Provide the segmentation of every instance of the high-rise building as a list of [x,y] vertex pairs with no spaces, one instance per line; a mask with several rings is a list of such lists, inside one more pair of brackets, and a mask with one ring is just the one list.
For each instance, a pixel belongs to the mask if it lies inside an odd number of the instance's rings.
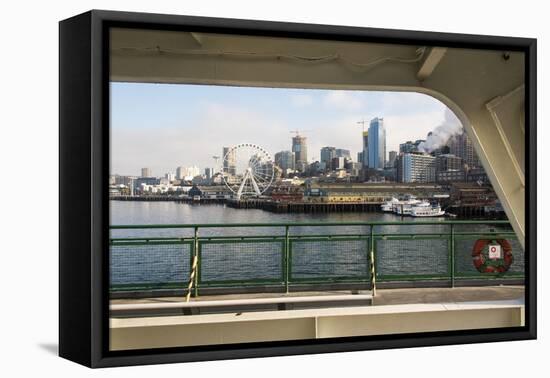
[[223,157],[223,172],[230,175],[236,175],[237,168],[236,165],[236,150],[231,148],[232,147],[223,147],[222,155]]
[[408,141],[399,145],[399,153],[408,153],[419,152],[418,148],[421,143],[425,142],[425,140],[418,140],[414,141]]
[[331,166],[333,170],[340,170],[345,169],[345,165],[346,159],[343,157],[334,157],[331,162]]
[[307,137],[298,134],[292,138],[292,151],[295,157],[295,169],[301,172],[304,172],[307,165]]
[[414,143],[411,141],[406,141],[405,143],[401,143],[399,146],[399,152],[402,153],[407,153],[416,152],[416,149]]
[[151,168],[141,168],[141,177],[152,177],[152,173]]
[[333,169],[338,169],[337,167],[333,166],[334,158],[342,158],[346,160],[351,160],[351,154],[349,150],[326,146],[326,147],[321,148],[321,159],[320,157],[321,162],[326,164],[326,168],[330,170]]
[[176,179],[181,180],[184,178],[185,174],[185,167],[181,166],[180,166],[176,168]]
[[295,168],[294,164],[295,162],[295,157],[293,152],[288,150],[286,151],[281,151],[276,153],[274,158],[275,160],[275,164],[285,172],[288,170],[294,170]]
[[191,177],[192,178],[200,175],[200,168],[196,166],[192,166],[187,168],[187,177]]
[[322,162],[316,161],[306,166],[306,171],[307,175],[312,176],[318,175],[326,170],[326,164]]
[[363,149],[361,155],[361,160],[357,160],[362,163],[363,168],[368,168],[368,156],[369,158],[368,150],[368,130],[362,132]]
[[214,175],[214,168],[205,168],[204,174],[207,179],[212,179]]
[[345,149],[341,149],[339,148],[335,150],[335,157],[341,157],[349,159],[351,159],[351,155],[350,150]]
[[393,168],[394,167],[397,156],[397,151],[389,151],[388,163],[387,166],[391,168]]
[[345,165],[347,171],[349,172],[350,176],[357,177],[360,175],[362,164],[358,162],[354,162],[350,160],[346,160]]
[[401,182],[418,182],[422,183],[435,182],[436,175],[435,162],[436,158],[428,154],[412,153],[405,153],[398,156],[397,161],[397,179]]
[[436,171],[439,172],[451,170],[463,170],[463,163],[462,158],[451,154],[443,154],[436,157]]
[[115,180],[114,184],[117,185],[119,185],[130,186],[133,180],[137,179],[136,178],[135,176],[123,176],[115,175]]
[[462,158],[456,156],[451,154],[441,154],[436,157],[436,181],[442,183],[462,181],[466,181],[466,174],[465,172]]
[[456,135],[449,140],[448,144],[450,153],[463,159],[464,162],[467,163],[470,168],[479,167],[481,166],[477,155],[474,149],[471,141],[465,132],[461,133],[463,134]]
[[327,168],[331,170],[332,159],[336,157],[336,148],[327,146],[328,147],[325,147],[321,148],[320,155],[320,162],[325,163]]
[[385,165],[386,157],[386,135],[383,118],[378,118],[378,117],[371,120],[369,127],[368,134],[368,167],[372,169],[383,169]]
[[440,147],[432,150],[430,154],[437,157],[441,155],[450,154],[450,149],[447,145]]
[[194,177],[200,175],[200,171],[199,167],[193,166],[189,167],[185,167],[181,166],[176,168],[176,178],[179,180],[190,180]]
[[139,191],[143,184],[144,185],[159,185],[161,180],[161,179],[154,177],[144,177],[146,176],[142,177],[132,180],[133,188],[132,190],[137,190]]
[[169,182],[171,182],[175,180],[176,176],[174,173],[170,172],[169,172],[165,174],[165,179]]

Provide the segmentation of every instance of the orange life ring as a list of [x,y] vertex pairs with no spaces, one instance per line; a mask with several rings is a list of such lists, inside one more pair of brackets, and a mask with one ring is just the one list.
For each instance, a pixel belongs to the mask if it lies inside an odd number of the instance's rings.
[[[477,270],[481,273],[506,273],[513,262],[512,248],[510,242],[505,239],[498,239],[494,240],[486,239],[480,239],[475,242],[472,253],[473,263]],[[489,264],[490,260],[487,259],[483,252],[488,245],[493,242],[497,242],[502,248],[503,252],[502,258],[497,260],[498,264]]]

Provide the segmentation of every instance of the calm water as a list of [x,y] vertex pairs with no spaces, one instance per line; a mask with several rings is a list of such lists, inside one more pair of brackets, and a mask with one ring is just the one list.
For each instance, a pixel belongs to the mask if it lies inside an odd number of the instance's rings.
[[[111,225],[152,224],[202,224],[215,223],[219,224],[244,223],[273,223],[296,222],[345,222],[368,221],[401,221],[402,217],[391,214],[381,213],[329,213],[307,214],[294,213],[288,214],[280,214],[254,209],[236,209],[220,205],[197,205],[166,202],[111,201]],[[242,235],[272,235],[282,232],[283,227],[262,229],[257,228],[207,229],[201,230],[201,236]],[[295,234],[320,233],[360,233],[368,231],[368,227],[347,227],[295,227],[290,231]],[[375,228],[377,232],[437,232],[447,232],[448,226],[383,226]],[[168,236],[183,235],[187,236],[191,234],[190,230],[134,230],[130,231],[113,231],[112,236],[130,236],[159,235]],[[424,219],[407,217],[405,221],[432,222],[445,223],[445,218],[436,218]]]
[[[450,227],[444,222],[449,218],[402,218],[393,214],[379,213],[280,214],[252,209],[235,209],[220,205],[196,205],[166,202],[111,201],[111,225],[152,224],[202,224],[318,222],[390,221],[437,222],[436,225],[414,225],[376,226],[374,232],[389,234],[449,233]],[[282,274],[281,246],[275,243],[256,244],[234,243],[230,244],[205,244],[202,248],[202,279],[207,281],[226,280],[245,280],[253,278],[276,279]],[[119,248],[111,250],[111,284],[125,284],[171,282],[185,282],[189,269],[189,258],[182,258],[182,246],[172,246]],[[292,244],[292,277],[299,278],[353,276],[364,277],[368,272],[368,264],[366,259],[367,241],[325,241],[315,242],[297,242]],[[378,272],[385,275],[422,274],[446,274],[448,270],[448,240],[389,240],[377,242]],[[232,227],[199,229],[200,236],[225,236],[284,235],[284,227]],[[368,235],[370,228],[363,226],[326,226],[302,227],[290,228],[290,235],[357,234]],[[110,237],[192,237],[192,229],[147,230],[113,230]],[[471,259],[471,248],[475,240],[462,240],[455,244],[457,268],[465,273],[475,272]],[[515,242],[516,257],[512,271],[521,271],[523,267],[523,253]],[[495,227],[487,225],[457,226],[456,231],[486,231]]]
[[278,214],[256,209],[236,209],[220,205],[199,205],[168,202],[111,201],[111,224],[163,224],[167,223],[178,224],[209,223],[241,223],[254,222],[258,223],[281,222],[320,221],[389,221],[400,220],[401,218],[392,214],[374,213],[340,213],[318,214]]

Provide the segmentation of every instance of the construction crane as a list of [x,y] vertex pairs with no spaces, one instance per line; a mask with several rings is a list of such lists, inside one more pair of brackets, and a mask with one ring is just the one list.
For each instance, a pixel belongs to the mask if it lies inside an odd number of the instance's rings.
[[358,122],[357,123],[357,124],[361,124],[362,126],[362,130],[364,133],[365,129],[365,123],[368,121],[365,121],[364,119]]
[[295,136],[299,136],[300,134],[300,132],[309,132],[314,130],[291,130],[290,133],[293,133],[297,135]]

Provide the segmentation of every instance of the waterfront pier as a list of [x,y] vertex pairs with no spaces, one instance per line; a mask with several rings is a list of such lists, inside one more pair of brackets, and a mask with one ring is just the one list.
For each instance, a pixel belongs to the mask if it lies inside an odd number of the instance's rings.
[[380,207],[381,203],[349,202],[336,202],[330,203],[308,202],[297,202],[271,201],[251,199],[245,200],[227,200],[225,203],[230,207],[241,209],[259,209],[277,213],[329,213],[352,212],[381,212]]

